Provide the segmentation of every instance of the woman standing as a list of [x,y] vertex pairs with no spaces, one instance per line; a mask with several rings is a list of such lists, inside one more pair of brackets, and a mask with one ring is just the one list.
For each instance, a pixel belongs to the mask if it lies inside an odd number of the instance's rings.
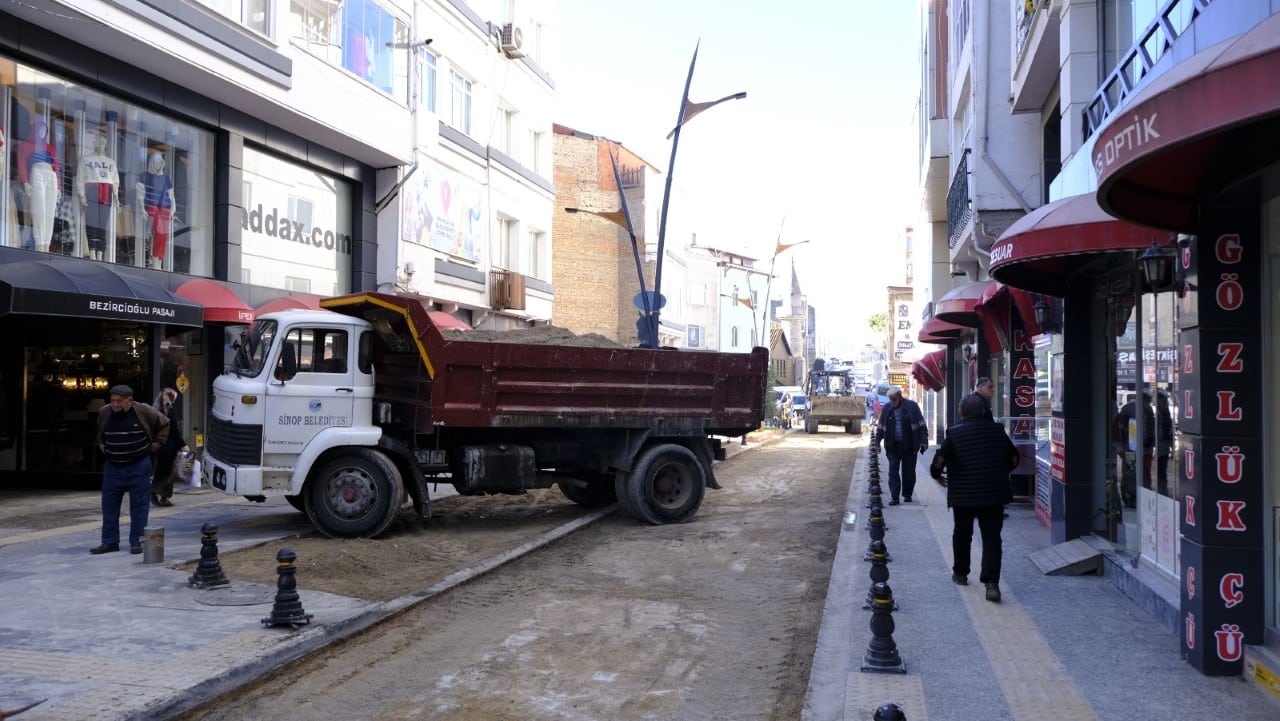
[[171,499],[174,489],[174,465],[179,452],[186,452],[190,449],[181,436],[182,396],[174,388],[165,387],[157,397],[153,405],[169,419],[169,433],[166,443],[157,451],[152,484],[152,504],[159,506],[174,506]]

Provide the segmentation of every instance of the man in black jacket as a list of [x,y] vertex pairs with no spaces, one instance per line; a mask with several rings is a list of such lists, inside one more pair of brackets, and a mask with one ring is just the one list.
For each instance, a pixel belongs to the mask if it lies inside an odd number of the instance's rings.
[[980,578],[986,589],[986,599],[993,602],[1001,601],[999,586],[1002,555],[1003,506],[1012,499],[1008,474],[1018,464],[1019,454],[1001,425],[982,418],[984,406],[981,396],[969,394],[960,403],[960,422],[948,428],[945,439],[930,465],[930,475],[947,487],[947,503],[953,512],[954,525],[952,538],[954,562],[952,580],[959,585],[968,585],[974,519],[977,520],[983,544]]
[[876,444],[883,443],[889,466],[889,487],[891,498],[889,505],[898,505],[900,496],[905,502],[911,502],[916,482],[916,467],[917,453],[923,454],[928,448],[928,430],[919,406],[912,400],[903,398],[901,388],[890,389],[888,396],[889,402],[884,406],[879,419]]

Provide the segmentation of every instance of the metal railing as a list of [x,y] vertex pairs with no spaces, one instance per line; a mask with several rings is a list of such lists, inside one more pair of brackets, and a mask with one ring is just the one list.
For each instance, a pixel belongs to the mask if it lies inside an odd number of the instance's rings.
[[1134,45],[1129,49],[1095,94],[1094,99],[1083,109],[1082,140],[1088,140],[1124,102],[1133,92],[1141,80],[1148,75],[1153,67],[1169,50],[1175,41],[1191,27],[1196,19],[1214,0],[1166,0],[1162,8]]
[[972,213],[972,206],[969,189],[969,175],[967,159],[970,153],[970,149],[965,149],[961,155],[947,195],[947,223],[949,248],[954,249],[958,242],[960,233],[968,222]]

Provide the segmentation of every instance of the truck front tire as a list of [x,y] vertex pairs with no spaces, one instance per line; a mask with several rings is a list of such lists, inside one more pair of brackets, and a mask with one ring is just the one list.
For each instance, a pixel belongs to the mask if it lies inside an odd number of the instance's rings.
[[399,470],[384,454],[374,449],[356,448],[330,459],[308,480],[304,493],[307,512],[313,524],[325,535],[342,538],[373,537],[385,530],[395,518],[404,499],[404,488]]
[[617,480],[617,494],[621,505],[639,520],[656,525],[686,521],[696,514],[705,495],[706,479],[702,466],[693,452],[683,446],[672,444],[661,444],[646,449],[639,457],[630,473],[620,474]]

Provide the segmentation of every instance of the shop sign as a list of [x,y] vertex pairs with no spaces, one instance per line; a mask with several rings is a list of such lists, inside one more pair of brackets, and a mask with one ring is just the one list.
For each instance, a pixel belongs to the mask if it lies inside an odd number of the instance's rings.
[[1202,544],[1184,537],[1182,541],[1180,577],[1183,654],[1191,665],[1207,675],[1238,675],[1243,672],[1244,644],[1259,642],[1263,635],[1265,581],[1262,549],[1226,549]]
[[200,326],[203,322],[203,308],[199,306],[140,299],[69,293],[39,289],[14,288],[9,312],[36,315],[79,317],[191,326]]

